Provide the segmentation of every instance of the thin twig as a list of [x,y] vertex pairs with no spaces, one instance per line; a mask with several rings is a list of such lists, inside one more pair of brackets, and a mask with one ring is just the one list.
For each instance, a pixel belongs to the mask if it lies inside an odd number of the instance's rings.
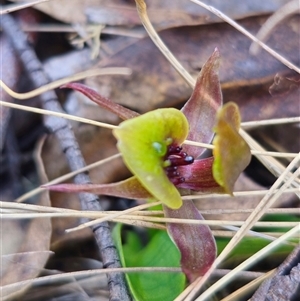
[[[20,58],[32,81],[33,85],[37,88],[50,83],[43,70],[42,66],[35,53],[32,49],[27,41],[26,35],[22,32],[12,16],[8,15],[3,15],[1,24],[4,32],[8,37]],[[44,123],[47,128],[56,135],[65,154],[68,160],[69,166],[72,171],[85,167],[85,163],[80,151],[80,149],[70,125],[65,119],[52,116],[45,116]],[[111,236],[109,225],[107,222],[92,227],[99,249],[99,251],[105,267],[119,268],[121,266],[119,257]],[[125,282],[123,273],[108,274],[108,283],[111,299],[123,301],[130,300]],[[62,109],[53,90],[41,94],[40,99],[44,109],[62,113]],[[85,210],[97,211],[102,209],[98,197],[89,193],[80,193],[79,196],[82,208]],[[80,184],[85,184],[90,183],[90,177],[85,173],[80,173],[74,179],[75,183]]]

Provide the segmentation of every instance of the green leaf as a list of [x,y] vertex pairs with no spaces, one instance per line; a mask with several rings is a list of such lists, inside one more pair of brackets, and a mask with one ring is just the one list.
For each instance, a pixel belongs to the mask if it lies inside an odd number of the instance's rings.
[[[232,264],[232,262],[241,262],[250,257],[268,245],[270,241],[262,238],[256,237],[244,237],[238,245],[230,254],[226,261],[226,265]],[[294,247],[291,245],[282,245],[274,250],[270,256],[280,256],[284,255],[285,256],[292,251]],[[218,251],[220,254],[230,240],[229,238],[219,238],[216,240]]]
[[[121,225],[117,225],[113,231],[113,236],[120,254],[121,262],[124,267],[179,267],[180,256],[179,252],[165,231],[156,230],[148,244],[141,250],[141,242],[139,236],[132,231],[127,233],[126,238],[126,244],[122,246],[121,233]],[[183,273],[149,272],[140,272],[136,273],[130,273],[126,274],[128,285],[135,301],[154,301],[158,300],[171,301],[175,299],[184,289],[185,285],[185,277]]]
[[[241,262],[247,258],[253,255],[269,244],[271,241],[263,238],[257,237],[244,237],[241,241],[232,251],[226,261],[227,266],[233,262]],[[269,214],[263,217],[262,220],[269,221],[280,221],[299,222],[299,217],[294,215],[288,214]],[[281,257],[285,257],[294,249],[293,245],[283,244],[271,252],[270,258]],[[276,228],[272,228],[254,227],[253,230],[260,232],[282,232],[282,234],[288,231],[291,228],[280,227]],[[217,238],[216,242],[218,247],[218,253],[221,253],[222,251],[229,242],[231,238]],[[294,238],[289,240],[295,244],[299,243],[299,238]]]
[[130,170],[139,180],[146,189],[157,199],[173,209],[178,209],[182,204],[181,196],[176,188],[168,178],[164,169],[164,157],[167,152],[168,145],[181,145],[188,135],[189,126],[186,117],[178,110],[172,108],[155,110],[134,118],[125,121],[120,124],[119,128],[112,131],[118,140],[117,146],[123,157],[125,163]]
[[224,188],[225,192],[232,194],[234,184],[240,174],[250,162],[251,156],[250,148],[238,132],[240,127],[240,116],[238,107],[234,102],[229,102],[220,109],[217,115],[217,122],[214,129],[216,133],[213,143],[215,147],[213,151],[214,158],[213,169],[213,175],[218,184]]

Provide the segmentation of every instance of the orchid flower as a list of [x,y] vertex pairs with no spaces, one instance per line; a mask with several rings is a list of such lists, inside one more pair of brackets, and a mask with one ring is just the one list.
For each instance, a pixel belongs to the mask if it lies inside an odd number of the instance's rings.
[[[222,95],[218,76],[219,60],[219,52],[216,50],[204,65],[199,75],[192,95],[180,111],[173,108],[159,109],[140,115],[106,99],[93,90],[81,84],[73,83],[63,86],[79,91],[98,104],[125,119],[113,133],[118,141],[117,146],[126,165],[133,174],[131,178],[116,183],[104,184],[89,184],[85,185],[65,184],[50,186],[48,189],[69,192],[88,192],[137,199],[149,200],[153,199],[162,201],[165,217],[202,220],[202,216],[192,201],[182,201],[181,195],[186,194],[191,190],[207,193],[227,193],[232,194],[234,184],[239,175],[249,163],[251,155],[249,147],[239,134],[240,117],[237,105],[233,103],[228,103],[222,107]],[[207,271],[215,259],[216,253],[215,241],[210,229],[207,225],[193,225],[169,223],[167,227],[169,234],[181,253],[181,267],[190,282],[202,275]],[[208,158],[198,158],[204,153],[205,149],[200,147],[184,143],[186,139],[197,142],[210,143],[215,134],[213,156]]]

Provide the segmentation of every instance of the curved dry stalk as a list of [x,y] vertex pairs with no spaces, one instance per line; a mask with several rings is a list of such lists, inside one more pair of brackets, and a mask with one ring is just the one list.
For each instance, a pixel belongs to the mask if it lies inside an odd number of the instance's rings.
[[[299,154],[297,153],[291,153],[275,152],[271,152],[263,150],[250,149],[251,153],[251,154],[256,155],[262,156],[281,157],[286,158],[286,157],[290,158],[294,158]],[[197,146],[209,149],[214,149],[214,145],[198,142],[194,141],[186,140],[185,139],[184,144],[190,145]]]
[[251,121],[247,122],[243,122],[242,121],[241,126],[243,129],[248,128],[246,129],[252,128],[250,129],[255,128],[261,126],[275,125],[282,124],[292,123],[296,123],[300,122],[300,117],[289,117],[287,118],[280,118],[265,120]]
[[[183,196],[182,199],[185,200],[196,199],[206,199],[208,200],[212,198],[228,198],[228,199],[232,198],[232,196],[225,194],[200,194],[198,195],[194,194],[196,195],[191,195]],[[263,196],[270,192],[268,191],[270,190],[255,190],[251,191],[239,191],[233,192],[234,196],[252,197],[255,196],[261,195]],[[282,193],[295,193],[299,192],[299,188],[288,188]],[[246,209],[237,209],[236,212],[243,212],[243,210],[248,210]],[[279,191],[275,189],[274,194],[278,192]],[[252,209],[248,209],[251,210],[248,212],[250,212],[254,211]],[[224,211],[228,210],[229,209],[224,209]]]
[[[274,28],[276,26],[287,18],[292,15],[300,12],[299,0],[294,0],[287,3],[280,8],[273,14],[267,20],[262,26],[259,31],[256,35],[256,38],[262,42],[264,42],[270,34],[271,32]],[[259,45],[255,42],[252,42],[249,49],[249,53],[253,55],[259,54],[258,53],[260,49]]]
[[148,17],[147,12],[146,4],[144,0],[135,0],[137,8],[138,13],[142,23],[145,29],[154,43],[171,64],[177,71],[186,81],[190,86],[190,87],[194,88],[196,81],[179,62],[176,58],[164,43],[159,36],[155,30]]
[[66,119],[80,122],[105,128],[112,129],[118,128],[119,127],[111,124],[105,123],[104,123],[85,118],[80,117],[60,112],[42,109],[32,107],[28,106],[19,105],[14,103],[7,102],[0,100],[0,105],[8,107],[36,113],[44,115],[49,116],[61,117]]
[[8,14],[9,13],[20,10],[26,8],[31,7],[37,4],[44,3],[42,2],[47,2],[50,0],[37,0],[35,1],[29,2],[21,4],[15,4],[5,5],[5,8],[1,9],[0,11],[0,15]]
[[202,7],[203,7],[217,16],[235,28],[249,38],[256,43],[283,64],[289,68],[295,71],[300,74],[300,68],[293,64],[264,43],[257,38],[233,20],[224,14],[220,11],[213,7],[205,4],[202,2],[198,0],[189,0],[192,2]]
[[102,75],[130,75],[132,70],[128,68],[118,67],[107,67],[109,68],[95,69],[89,70],[78,73],[71,76],[67,77],[51,82],[29,92],[21,93],[17,93],[12,90],[0,79],[0,85],[4,90],[5,92],[16,99],[21,99],[23,100],[35,97],[45,92],[58,88],[63,85],[74,81],[78,81],[87,78]]

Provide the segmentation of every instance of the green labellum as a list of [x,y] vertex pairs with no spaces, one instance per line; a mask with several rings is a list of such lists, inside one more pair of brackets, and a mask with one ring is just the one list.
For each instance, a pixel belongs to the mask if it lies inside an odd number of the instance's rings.
[[181,111],[171,108],[166,109],[158,109],[125,121],[120,124],[119,128],[113,131],[114,134],[118,140],[117,146],[123,157],[125,163],[131,171],[139,180],[146,189],[157,199],[172,209],[178,209],[182,204],[181,196],[176,188],[166,175],[164,168],[164,157],[167,153],[168,145],[181,145],[188,135],[189,128],[187,119]]

